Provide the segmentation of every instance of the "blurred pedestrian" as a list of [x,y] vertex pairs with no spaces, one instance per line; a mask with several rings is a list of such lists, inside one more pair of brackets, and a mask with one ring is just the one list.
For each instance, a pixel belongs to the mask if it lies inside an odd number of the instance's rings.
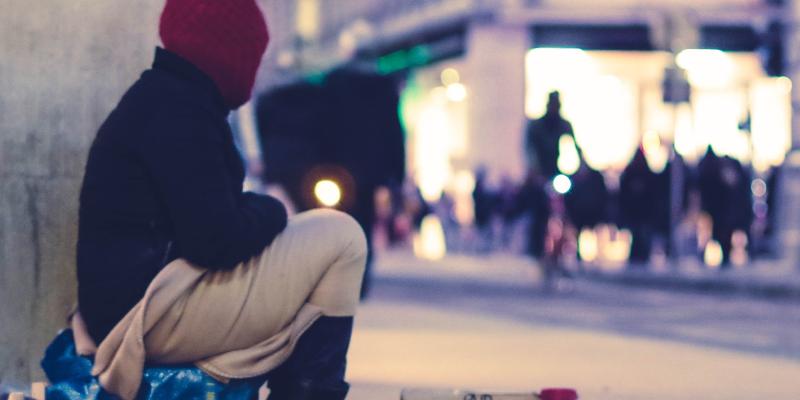
[[[691,175],[689,170],[680,154],[674,153],[672,159],[668,161],[663,170],[655,174],[655,179],[653,185],[654,196],[653,213],[653,220],[654,234],[660,239],[663,244],[665,255],[670,256],[674,250],[673,237],[673,226],[677,227],[685,218],[689,211],[689,201],[691,181]],[[673,185],[679,185],[679,190],[673,190]],[[674,195],[678,198],[673,199]]]
[[321,84],[295,83],[271,90],[261,97],[257,108],[262,150],[265,160],[265,180],[285,186],[299,211],[321,207],[314,195],[314,185],[321,178],[331,179],[340,185],[342,199],[335,207],[354,217],[366,234],[369,248],[361,295],[365,299],[371,287],[372,243],[371,238],[375,223],[375,193],[380,186],[401,187],[405,179],[405,146],[403,129],[397,112],[399,101],[398,87],[394,78],[350,67],[343,67],[328,73]]
[[326,93],[329,123],[323,142],[323,151],[325,158],[349,171],[355,182],[355,200],[350,207],[343,209],[358,221],[366,233],[369,251],[361,295],[362,299],[368,296],[371,286],[371,274],[374,255],[371,238],[375,217],[374,197],[376,189],[381,186],[402,186],[405,179],[405,142],[403,128],[397,112],[399,105],[399,90],[394,78],[352,68],[340,68],[328,74],[323,82]]
[[308,398],[345,399],[348,388],[345,377],[345,361],[366,258],[366,244],[362,228],[347,214],[326,210],[300,214],[288,220],[284,206],[273,197],[243,192],[244,168],[227,122],[228,113],[248,102],[268,39],[267,25],[255,0],[209,1],[167,0],[160,21],[160,34],[164,48],[157,48],[153,66],[131,87],[101,127],[91,147],[81,191],[77,264],[79,310],[73,321],[85,320],[86,331],[75,328],[76,342],[83,343],[82,355],[94,354],[94,371],[104,389],[123,399],[132,400],[137,395],[145,362],[171,364],[193,363],[214,376],[268,376],[271,400]]
[[527,128],[525,145],[529,163],[529,167],[536,167],[545,179],[550,179],[559,174],[558,159],[560,154],[559,143],[562,136],[567,135],[574,139],[572,124],[561,116],[561,102],[559,92],[555,91],[549,94],[545,114],[536,120],[530,121]]
[[569,218],[572,223],[579,231],[585,228],[592,228],[604,221],[606,219],[607,209],[608,193],[602,173],[592,168],[583,159],[579,168],[570,178],[572,183],[570,191],[565,194],[565,204]]
[[636,152],[633,158],[621,175],[619,194],[620,226],[630,230],[632,239],[629,258],[629,262],[635,266],[644,266],[650,259],[652,240],[654,229],[654,205],[656,194],[653,189],[656,182],[656,176],[648,166],[644,152],[640,147]]
[[540,259],[544,256],[548,225],[551,213],[551,202],[546,187],[550,183],[537,170],[532,168],[529,172],[519,192],[516,210],[516,215],[525,215],[529,217],[529,222],[527,240],[527,251],[529,255],[536,259]]
[[506,249],[510,249],[515,225],[515,205],[519,192],[518,188],[510,176],[504,174],[501,178],[501,182],[498,190],[496,194],[495,209],[495,213],[501,217],[501,236],[502,246]]
[[724,269],[730,266],[733,234],[738,230],[748,235],[753,218],[752,207],[752,197],[750,187],[751,180],[750,175],[739,161],[729,156],[719,157],[714,151],[710,145],[706,154],[698,165],[700,189],[703,209],[708,213],[712,221],[712,238],[718,242],[722,250],[722,262],[721,267]]
[[578,234],[585,229],[593,229],[607,219],[608,193],[603,175],[598,171],[592,168],[581,158],[580,168],[570,178],[572,183],[571,190],[564,195],[564,199],[567,215]]
[[489,251],[492,245],[493,239],[493,228],[492,223],[495,205],[495,194],[487,187],[487,172],[485,167],[479,167],[475,173],[475,185],[472,194],[474,210],[474,224],[478,234],[477,250],[482,253]]
[[780,225],[778,209],[778,200],[782,190],[781,184],[782,180],[782,166],[778,165],[771,168],[769,172],[766,181],[767,192],[766,196],[767,214],[763,233],[765,244],[765,250],[768,254],[773,256],[777,253],[775,248],[778,244],[777,242],[778,234],[778,229]]

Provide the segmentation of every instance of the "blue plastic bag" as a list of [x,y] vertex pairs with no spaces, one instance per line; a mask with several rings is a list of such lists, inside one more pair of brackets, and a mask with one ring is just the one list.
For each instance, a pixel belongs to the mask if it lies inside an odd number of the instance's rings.
[[[258,390],[264,381],[263,377],[243,380],[233,380],[226,384],[216,380],[192,364],[185,365],[155,366],[146,366],[143,372],[143,377],[137,400],[197,399],[208,400],[248,400],[257,399]],[[60,332],[46,350],[41,365],[51,384],[47,389],[46,396],[47,400],[117,400],[117,397],[104,391],[96,378],[91,375],[93,359],[77,355],[72,331],[68,329]]]

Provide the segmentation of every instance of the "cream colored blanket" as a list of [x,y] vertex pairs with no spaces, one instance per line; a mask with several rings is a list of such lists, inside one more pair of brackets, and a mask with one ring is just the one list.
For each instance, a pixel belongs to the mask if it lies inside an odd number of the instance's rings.
[[[98,347],[93,342],[79,313],[72,317],[72,325],[78,352],[83,355],[96,355],[92,374],[98,377],[102,387],[125,400],[133,400],[138,392],[148,351],[145,347],[145,338],[151,330],[165,318],[177,304],[185,300],[187,294],[195,290],[207,271],[194,267],[182,260],[176,260],[162,270],[149,287],[144,297],[111,332]],[[321,314],[321,308],[307,303],[289,325],[250,347],[209,355],[214,349],[219,348],[217,343],[208,342],[205,347],[196,347],[195,365],[219,380],[254,377],[265,374],[282,363],[290,354],[300,336]],[[236,326],[218,325],[209,320],[209,328],[227,331],[237,329]],[[172,332],[177,338],[197,332]],[[189,324],[175,326],[193,326]],[[238,310],[228,310],[234,313]]]

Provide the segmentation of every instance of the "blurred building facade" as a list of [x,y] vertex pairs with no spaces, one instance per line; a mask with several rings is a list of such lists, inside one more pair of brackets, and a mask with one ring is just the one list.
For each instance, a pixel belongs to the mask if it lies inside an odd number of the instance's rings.
[[[621,169],[642,141],[663,144],[651,157],[666,162],[665,146],[673,141],[683,156],[695,160],[710,142],[721,151],[753,162],[761,169],[780,163],[791,145],[791,104],[800,91],[782,76],[794,77],[794,44],[797,40],[790,15],[798,15],[796,2],[773,0],[618,0],[605,2],[549,0],[473,0],[347,1],[302,0],[294,2],[296,38],[291,47],[278,50],[278,64],[299,74],[313,73],[358,60],[386,73],[411,71],[404,90],[407,100],[402,108],[409,132],[409,172],[419,181],[438,181],[429,186],[440,186],[466,171],[485,164],[493,173],[518,177],[525,173],[525,162],[521,146],[525,120],[541,114],[548,90],[563,91],[565,114],[575,123],[578,142],[591,151],[586,156],[594,167]],[[666,68],[673,66],[676,58],[692,85],[693,105],[663,105]],[[441,154],[419,155],[437,147],[449,154],[443,162]],[[430,171],[437,165],[447,162],[447,171]],[[449,131],[444,139],[431,131]]]
[[[295,39],[288,48],[278,49],[278,67],[289,79],[316,74],[341,65],[356,65],[401,77],[401,111],[407,133],[408,173],[427,199],[434,200],[444,191],[456,197],[466,197],[475,181],[472,172],[484,165],[495,183],[507,176],[519,180],[527,169],[523,146],[525,123],[543,112],[548,91],[561,91],[564,115],[572,121],[585,159],[591,166],[617,176],[640,146],[644,147],[651,169],[665,169],[673,145],[688,163],[696,163],[710,144],[717,153],[741,160],[758,174],[768,174],[786,161],[786,154],[798,140],[793,106],[800,97],[800,88],[791,82],[800,75],[796,61],[800,45],[795,21],[800,14],[798,2],[784,0],[616,0],[599,3],[589,0],[461,0],[351,1],[299,0],[295,5]],[[563,152],[566,163],[577,160],[575,152]]]

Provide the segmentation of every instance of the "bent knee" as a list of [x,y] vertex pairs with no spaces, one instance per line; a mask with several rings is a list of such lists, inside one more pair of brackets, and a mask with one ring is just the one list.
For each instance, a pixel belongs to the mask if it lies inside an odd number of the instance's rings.
[[336,229],[345,244],[343,251],[347,252],[349,257],[366,259],[368,250],[368,245],[364,229],[352,216],[343,212],[335,210],[327,210],[332,214],[330,218],[335,219]]
[[350,215],[341,211],[330,209],[315,209],[298,215],[298,217],[307,220],[310,224],[321,228],[329,234],[330,239],[342,243],[343,251],[349,252],[348,256],[357,257],[366,257],[368,246],[364,230],[358,222]]

